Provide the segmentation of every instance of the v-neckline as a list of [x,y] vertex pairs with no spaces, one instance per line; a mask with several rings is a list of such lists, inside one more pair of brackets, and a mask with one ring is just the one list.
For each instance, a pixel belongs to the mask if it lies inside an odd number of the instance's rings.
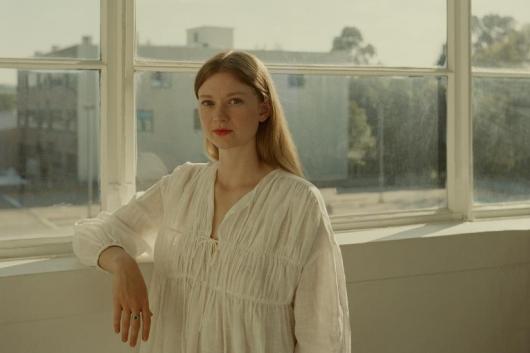
[[217,177],[218,163],[218,160],[211,165],[211,173],[209,179],[209,191],[208,195],[209,199],[208,221],[206,236],[212,241],[218,242],[220,238],[219,235],[221,227],[227,218],[248,203],[248,199],[252,197],[262,185],[264,185],[268,179],[277,172],[281,168],[275,168],[262,177],[255,186],[236,201],[226,212],[217,226],[216,233],[217,239],[211,238],[215,213],[215,185]]

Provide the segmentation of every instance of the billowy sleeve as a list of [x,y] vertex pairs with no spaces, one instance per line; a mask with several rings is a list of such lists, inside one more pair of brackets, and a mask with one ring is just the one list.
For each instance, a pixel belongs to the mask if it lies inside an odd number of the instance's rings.
[[330,220],[325,207],[325,203],[318,189],[314,187],[312,201],[307,205],[304,226],[308,233],[315,232],[313,244],[303,268],[294,298],[295,334],[296,342],[294,353],[351,353],[351,334],[345,274],[341,251],[335,239]]
[[112,212],[102,211],[94,218],[88,218],[79,220],[74,223],[73,250],[80,262],[88,266],[94,266],[100,271],[106,272],[98,263],[100,254],[109,247],[114,246],[122,247],[131,257],[135,258],[147,251],[151,251],[152,244],[149,243],[148,238],[153,236],[158,231],[164,212],[163,195],[166,191],[169,177],[177,172],[183,165],[178,165],[171,174],[164,176],[144,192],[139,192],[134,195],[129,202]]

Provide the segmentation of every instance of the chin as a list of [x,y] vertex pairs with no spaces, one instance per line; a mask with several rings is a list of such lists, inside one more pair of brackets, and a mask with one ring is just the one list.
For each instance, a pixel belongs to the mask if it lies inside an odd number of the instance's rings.
[[233,143],[223,141],[219,141],[211,140],[209,141],[216,147],[222,149],[227,149],[233,147],[235,147]]

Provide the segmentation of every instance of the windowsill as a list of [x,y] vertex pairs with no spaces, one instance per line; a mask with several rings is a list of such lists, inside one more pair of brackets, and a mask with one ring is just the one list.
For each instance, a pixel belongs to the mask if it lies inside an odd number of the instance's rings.
[[[479,220],[472,222],[464,222],[417,224],[412,225],[365,229],[336,233],[337,243],[341,246],[376,242],[438,237],[486,232],[492,232],[512,230],[530,230],[530,217],[487,220]],[[0,277],[7,277],[27,275],[42,273],[66,271],[87,270],[86,266],[82,265],[74,255],[59,257],[0,261]],[[144,254],[137,258],[139,264],[152,264],[152,255]]]
[[530,216],[516,217],[500,219],[483,219],[470,222],[452,222],[421,224],[416,224],[400,226],[395,226],[379,228],[362,229],[346,232],[336,233],[336,237],[338,245],[359,244],[372,242],[391,241],[406,239],[427,238],[445,236],[468,234],[484,232],[493,232],[513,230],[530,230]]
[[[36,258],[28,259],[23,259],[0,261],[0,277],[6,277],[28,275],[43,273],[67,271],[88,270],[88,267],[80,263],[74,255],[69,256]],[[152,263],[152,256],[144,253],[137,258],[137,262],[142,265]]]

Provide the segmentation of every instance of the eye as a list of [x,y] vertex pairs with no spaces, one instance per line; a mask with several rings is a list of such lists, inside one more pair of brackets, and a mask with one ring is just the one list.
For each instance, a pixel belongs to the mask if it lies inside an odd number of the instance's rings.
[[209,106],[213,104],[212,101],[208,100],[203,100],[200,104],[203,106]]
[[239,98],[232,98],[230,101],[230,103],[235,102],[232,104],[239,104],[244,103],[242,102],[244,101]]

